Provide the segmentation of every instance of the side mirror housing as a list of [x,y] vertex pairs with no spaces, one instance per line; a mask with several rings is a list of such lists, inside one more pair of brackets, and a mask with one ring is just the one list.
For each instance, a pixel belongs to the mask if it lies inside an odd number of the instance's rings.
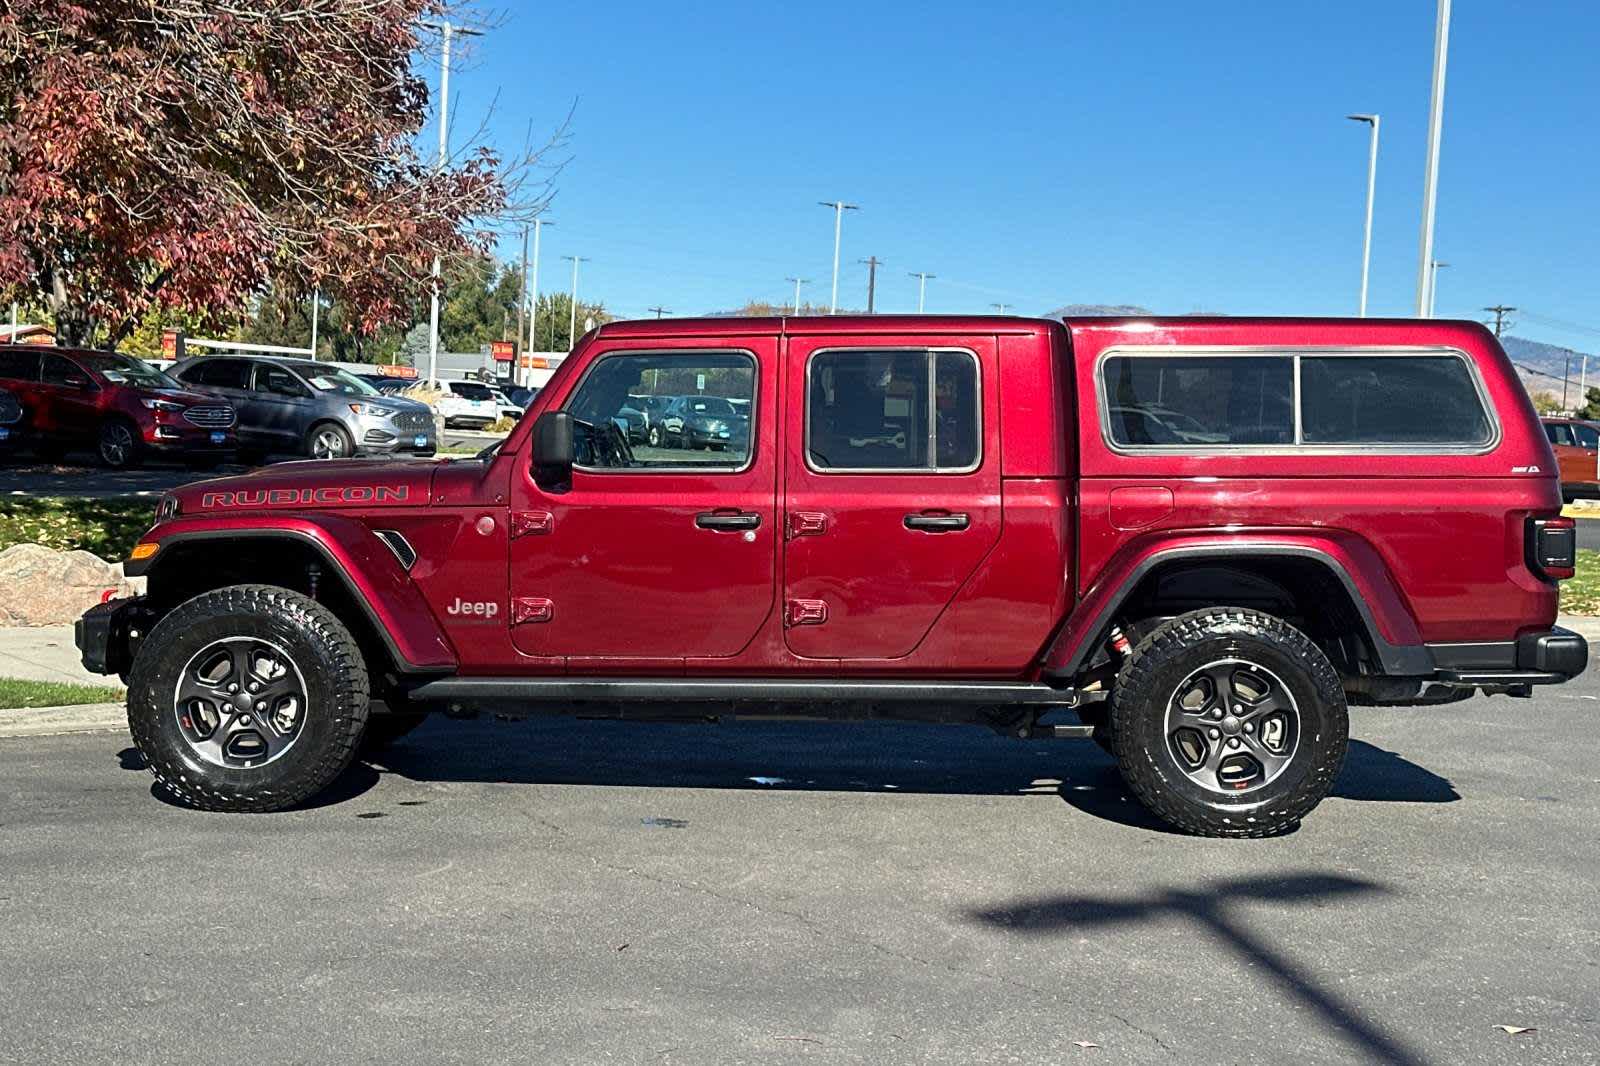
[[537,418],[532,431],[532,472],[537,483],[544,488],[563,491],[570,487],[575,455],[574,427],[572,415],[565,411],[547,411]]

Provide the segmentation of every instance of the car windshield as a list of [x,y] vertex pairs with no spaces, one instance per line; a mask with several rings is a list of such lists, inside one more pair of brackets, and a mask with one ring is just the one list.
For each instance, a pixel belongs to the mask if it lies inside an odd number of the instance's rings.
[[465,399],[475,401],[494,400],[493,395],[487,386],[478,383],[466,382],[450,382],[450,388],[455,394]]
[[156,389],[181,389],[181,385],[161,371],[141,360],[118,354],[105,353],[101,354],[74,353],[74,357],[82,364],[114,384]]
[[686,403],[688,410],[696,414],[725,418],[737,417],[737,413],[731,404],[724,398],[712,396],[697,396],[687,398]]
[[352,396],[375,396],[380,394],[376,388],[352,374],[335,368],[308,364],[296,364],[293,368],[304,377],[311,386],[319,391]]

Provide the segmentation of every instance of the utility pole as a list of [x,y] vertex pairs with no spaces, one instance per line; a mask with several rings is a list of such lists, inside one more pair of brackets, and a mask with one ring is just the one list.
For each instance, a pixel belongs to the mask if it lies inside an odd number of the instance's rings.
[[521,356],[524,350],[524,332],[528,277],[529,227],[525,225],[522,231],[523,240],[522,245],[521,270],[519,276],[519,292],[516,339],[515,347],[516,359],[511,377],[515,382],[520,374]]
[[[531,352],[536,350],[539,285],[540,239],[542,226],[555,224],[536,216],[533,225],[533,248],[530,321],[527,347],[527,351]],[[519,371],[523,376],[522,384],[526,386],[531,377],[531,369]]]
[[819,202],[820,205],[834,209],[836,216],[833,262],[832,285],[829,314],[836,314],[837,304],[842,226],[842,215],[845,210],[859,210],[858,205],[849,204],[842,201]]
[[320,289],[315,289],[312,302],[311,331],[311,339],[310,344],[312,360],[316,360],[317,356],[318,326],[320,302]]
[[1366,318],[1369,276],[1376,167],[1379,138],[1380,116],[1376,114],[1354,114],[1346,116],[1350,120],[1366,123],[1371,126],[1362,267],[1358,315]]
[[1569,349],[1565,351],[1565,364],[1563,376],[1562,411],[1571,411],[1567,404],[1568,395],[1567,390],[1572,352]]
[[654,313],[659,321],[665,314],[672,312],[670,310],[657,306],[646,309]]
[[1452,264],[1442,261],[1434,260],[1431,264],[1431,269],[1428,290],[1428,299],[1426,313],[1426,317],[1431,318],[1435,316],[1435,304],[1438,276],[1438,271],[1443,268],[1447,268]]
[[589,261],[588,257],[582,257],[569,255],[561,258],[571,261],[573,265],[572,282],[570,301],[569,342],[569,352],[575,348],[576,336],[579,265],[585,261]]
[[875,256],[857,261],[869,266],[869,282],[866,314],[874,314],[875,304],[875,287],[876,269],[882,262]]
[[794,283],[795,289],[792,314],[798,315],[800,307],[800,296],[801,286],[810,282],[811,279],[806,279],[798,277],[788,277],[784,280]]
[[1003,315],[1007,313],[1011,305],[1006,303],[993,303],[989,305],[995,310],[997,314]]
[[1435,278],[1432,267],[1439,155],[1447,61],[1451,0],[1437,0],[1436,27],[1425,175],[1425,183],[1421,227],[1416,312],[1419,317],[1430,316],[1433,303],[1431,288]]
[[1497,338],[1501,337],[1503,332],[1505,316],[1518,309],[1513,306],[1495,305],[1482,309],[1495,315],[1494,333]]
[[924,272],[910,272],[908,275],[919,279],[918,314],[924,313],[925,305],[925,299],[926,281],[937,276]]
[[[478,31],[452,25],[448,20],[437,23],[424,23],[442,30],[442,40],[439,119],[439,135],[437,168],[442,171],[447,163],[448,139],[449,75],[452,38],[454,34],[469,35],[482,35]],[[429,381],[437,381],[437,363],[439,340],[439,293],[441,282],[441,258],[436,254],[432,266],[432,287],[430,309]]]

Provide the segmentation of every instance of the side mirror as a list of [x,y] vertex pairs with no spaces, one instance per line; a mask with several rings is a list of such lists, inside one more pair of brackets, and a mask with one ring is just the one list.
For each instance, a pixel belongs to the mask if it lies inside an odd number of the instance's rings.
[[572,415],[565,411],[548,411],[538,417],[532,431],[532,472],[537,483],[544,488],[563,491],[570,487],[575,455],[574,427]]

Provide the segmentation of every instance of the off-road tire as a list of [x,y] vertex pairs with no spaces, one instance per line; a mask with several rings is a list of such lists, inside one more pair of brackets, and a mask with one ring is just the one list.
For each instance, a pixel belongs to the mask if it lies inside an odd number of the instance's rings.
[[[172,610],[142,642],[128,679],[128,715],[131,734],[159,785],[185,805],[212,811],[267,812],[293,807],[327,788],[351,763],[368,718],[369,679],[357,642],[342,622],[324,606],[298,593],[274,585],[236,585],[201,594]],[[281,645],[306,680],[306,716],[294,743],[279,757],[256,768],[235,769],[202,760],[181,733],[175,710],[176,681],[192,657],[210,643],[229,637],[254,637]]]
[[358,754],[367,755],[381,752],[422,725],[429,717],[426,713],[408,712],[392,712],[369,715],[358,749]]
[[[1185,614],[1160,625],[1139,641],[1120,670],[1112,694],[1109,722],[1111,747],[1124,780],[1143,804],[1161,819],[1183,832],[1209,837],[1261,837],[1277,835],[1295,827],[1327,794],[1340,770],[1348,743],[1348,711],[1338,675],[1324,653],[1304,634],[1275,616],[1240,608],[1211,608]],[[1234,657],[1266,668],[1279,677],[1299,708],[1299,742],[1292,758],[1275,779],[1233,796],[1205,788],[1188,778],[1166,741],[1167,706],[1185,677],[1206,663]]]

